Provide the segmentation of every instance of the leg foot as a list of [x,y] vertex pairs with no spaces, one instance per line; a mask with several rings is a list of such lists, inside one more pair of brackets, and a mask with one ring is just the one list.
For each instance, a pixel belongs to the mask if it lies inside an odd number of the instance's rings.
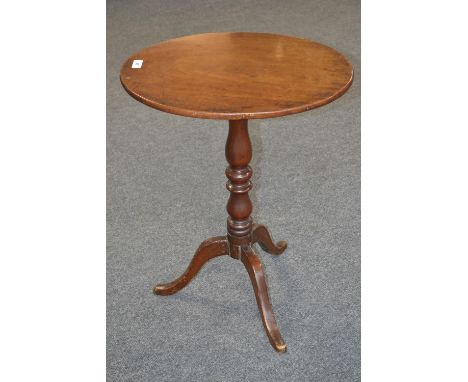
[[252,243],[258,243],[264,251],[271,254],[278,255],[282,254],[287,247],[287,241],[279,241],[276,245],[273,241],[272,236],[267,227],[263,225],[259,224],[254,224],[252,230]]
[[286,352],[286,345],[279,331],[272,309],[268,293],[267,285],[265,279],[263,268],[259,259],[251,247],[245,246],[242,251],[241,259],[250,277],[254,290],[262,321],[271,345],[279,352]]
[[185,272],[177,279],[171,282],[164,284],[159,284],[154,287],[153,292],[158,295],[170,295],[176,293],[187,285],[197,274],[205,263],[215,257],[229,254],[229,246],[227,238],[224,236],[217,236],[219,237],[214,237],[207,240],[202,243],[197,250],[193,258]]

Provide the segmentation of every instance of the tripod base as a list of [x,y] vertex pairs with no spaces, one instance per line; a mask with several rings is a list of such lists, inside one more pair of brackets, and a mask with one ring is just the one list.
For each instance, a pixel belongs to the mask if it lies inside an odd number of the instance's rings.
[[266,226],[254,224],[252,228],[252,239],[251,244],[240,246],[240,255],[232,256],[228,236],[222,236],[214,237],[205,241],[200,245],[186,270],[180,277],[173,281],[168,283],[156,285],[153,290],[156,295],[171,295],[186,287],[197,274],[206,262],[218,256],[229,255],[234,258],[239,258],[245,266],[251,280],[263,324],[267,335],[271,344],[277,352],[282,352],[286,351],[286,345],[280,333],[273,313],[269,296],[263,268],[260,260],[252,247],[253,243],[257,242],[266,252],[277,255],[281,254],[286,249],[287,245],[284,240],[275,245]]

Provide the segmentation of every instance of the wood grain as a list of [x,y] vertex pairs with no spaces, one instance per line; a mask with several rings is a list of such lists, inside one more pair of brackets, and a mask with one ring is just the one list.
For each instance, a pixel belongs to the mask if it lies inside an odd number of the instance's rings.
[[[123,86],[132,97],[152,107],[169,113],[198,118],[238,120],[276,117],[305,111],[329,103],[343,94],[351,84],[353,76],[352,66],[343,55],[331,48],[316,42],[295,37],[272,34],[238,32],[234,33],[212,33],[187,36],[165,41],[144,49],[133,55],[123,64],[120,77]],[[142,68],[132,68],[133,60],[143,60]]]

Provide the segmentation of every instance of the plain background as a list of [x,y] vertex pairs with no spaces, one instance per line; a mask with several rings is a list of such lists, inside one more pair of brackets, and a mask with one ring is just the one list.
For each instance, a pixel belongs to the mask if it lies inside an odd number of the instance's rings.
[[[359,381],[360,375],[360,1],[288,1],[287,6],[284,1],[140,1],[132,3],[110,0],[107,4],[107,81],[108,85],[107,170],[107,355],[108,381],[273,381],[282,380]],[[224,150],[228,121],[198,120],[158,112],[134,100],[123,90],[118,77],[120,68],[127,57],[146,46],[174,37],[216,31],[258,31],[300,36],[322,42],[342,52],[354,66],[354,83],[345,95],[329,105],[309,112],[280,118],[251,121],[249,127],[253,149],[252,167],[254,188],[250,194],[254,204],[253,219],[269,226],[275,239],[287,239],[290,245],[282,257],[274,257],[256,248],[264,266],[273,307],[281,332],[288,346],[287,354],[277,354],[270,345],[264,332],[249,277],[242,264],[227,257],[210,261],[187,288],[170,297],[156,297],[150,291],[156,282],[172,281],[184,271],[199,244],[207,238],[225,233],[227,199]]]
[[[466,380],[465,349],[468,341],[466,295],[466,217],[468,213],[466,167],[467,118],[465,111],[467,80],[463,73],[468,65],[464,37],[468,34],[463,2],[396,1],[392,2],[365,1],[362,8],[363,34],[362,56],[364,70],[362,128],[362,377],[364,381]],[[0,151],[3,185],[1,189],[1,289],[2,380],[32,380],[63,381],[104,380],[106,371],[105,278],[105,87],[105,5],[90,1],[72,5],[58,1],[6,3],[0,28],[3,36],[3,49],[9,58],[1,61],[3,80]]]

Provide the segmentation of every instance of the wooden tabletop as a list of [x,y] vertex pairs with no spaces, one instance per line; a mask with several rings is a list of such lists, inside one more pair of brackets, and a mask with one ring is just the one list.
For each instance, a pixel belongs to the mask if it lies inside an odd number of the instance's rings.
[[198,118],[219,119],[251,119],[276,117],[305,111],[329,103],[343,94],[352,83],[353,70],[351,65],[342,54],[329,47],[316,42],[295,37],[261,33],[209,33],[182,37],[165,41],[144,49],[130,57],[123,65],[120,76],[123,86],[131,96],[152,107],[169,113]]

